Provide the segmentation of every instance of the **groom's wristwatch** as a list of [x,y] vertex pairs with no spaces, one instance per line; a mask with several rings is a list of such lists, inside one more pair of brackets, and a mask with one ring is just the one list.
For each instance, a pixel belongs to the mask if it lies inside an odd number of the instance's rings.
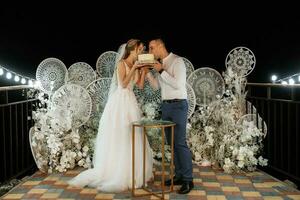
[[162,69],[158,72],[161,74],[164,70],[165,69]]

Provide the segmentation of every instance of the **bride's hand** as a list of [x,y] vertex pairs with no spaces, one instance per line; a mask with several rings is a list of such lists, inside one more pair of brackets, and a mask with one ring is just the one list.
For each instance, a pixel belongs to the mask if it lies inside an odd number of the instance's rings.
[[142,67],[142,73],[147,74],[149,72],[149,68],[148,67],[144,67],[143,69]]
[[133,66],[134,71],[135,70],[140,68],[144,66],[145,65],[140,64],[136,61]]

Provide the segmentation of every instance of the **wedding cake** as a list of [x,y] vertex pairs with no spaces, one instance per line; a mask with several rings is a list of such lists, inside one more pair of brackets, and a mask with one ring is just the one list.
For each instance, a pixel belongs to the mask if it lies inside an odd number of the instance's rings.
[[138,56],[138,62],[141,63],[155,63],[154,55],[152,54],[141,54],[139,55]]

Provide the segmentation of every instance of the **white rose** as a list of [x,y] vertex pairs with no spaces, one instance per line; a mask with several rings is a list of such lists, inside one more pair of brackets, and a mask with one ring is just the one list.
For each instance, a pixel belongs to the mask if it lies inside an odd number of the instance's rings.
[[89,166],[86,162],[83,166],[85,168],[89,168]]
[[77,159],[81,159],[82,158],[82,154],[79,150],[79,152],[77,152]]
[[77,144],[79,143],[79,139],[77,138],[73,138],[72,142],[73,141],[76,145]]
[[74,146],[79,150],[81,149],[81,145],[82,144],[78,143]]
[[89,148],[86,146],[84,146],[83,149],[84,152],[88,152]]
[[76,157],[76,153],[74,152],[72,152],[70,153],[72,158],[75,158]]
[[244,162],[243,161],[239,161],[238,163],[238,167],[241,168],[245,167],[244,166]]
[[85,163],[84,159],[81,159],[78,163],[79,166],[83,166]]

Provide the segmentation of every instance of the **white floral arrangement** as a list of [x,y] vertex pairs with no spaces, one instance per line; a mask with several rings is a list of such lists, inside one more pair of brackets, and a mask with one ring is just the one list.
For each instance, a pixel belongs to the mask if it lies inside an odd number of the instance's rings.
[[[223,96],[217,96],[217,100],[208,106],[197,106],[187,125],[187,142],[192,153],[194,162],[200,164],[209,163],[217,165],[224,169],[225,172],[230,173],[245,170],[254,171],[257,165],[266,166],[268,161],[261,156],[263,146],[262,142],[265,135],[252,121],[245,121],[238,123],[239,119],[245,114],[246,96],[246,78],[237,76],[228,66],[227,70],[223,75],[226,85],[226,90]],[[91,118],[88,122],[79,128],[73,129],[71,125],[71,115],[68,111],[61,112],[51,105],[51,101],[45,97],[44,93],[40,92],[36,94],[40,102],[38,108],[33,113],[34,125],[31,129],[31,146],[38,168],[42,171],[50,173],[54,171],[64,172],[77,166],[81,166],[85,168],[91,167],[91,163],[94,147],[94,140],[98,132],[98,127],[99,121],[103,108],[97,107],[97,114]],[[147,129],[149,143],[153,151],[154,160],[160,161],[162,157],[161,150],[161,130],[156,128]],[[161,119],[160,104],[155,102],[151,103],[144,103],[142,99],[138,100],[139,105],[143,114],[142,120]],[[171,157],[170,146],[165,144],[165,156],[168,161]]]
[[246,83],[246,79],[243,77],[238,77],[229,67],[226,72],[223,74],[227,89],[222,97],[217,97],[218,100],[212,103],[211,105],[204,107],[199,106],[189,120],[187,127],[188,136],[187,140],[193,155],[194,161],[199,164],[209,163],[221,167],[227,173],[237,172],[241,170],[247,170],[251,171],[255,170],[257,165],[266,166],[268,161],[260,155],[263,148],[262,142],[265,135],[262,130],[258,129],[256,125],[253,121],[243,121],[243,123],[238,123],[238,121],[244,114],[245,116],[246,96],[247,92],[245,91]]
[[55,171],[62,172],[72,169],[77,165],[86,168],[91,167],[92,144],[91,140],[94,133],[90,133],[86,130],[84,135],[80,133],[80,129],[73,129],[71,125],[72,123],[72,119],[70,114],[67,110],[63,112],[54,107],[44,93],[36,93],[40,103],[38,105],[36,111],[33,111],[33,120],[36,122],[30,131],[31,136],[30,140],[33,155],[38,167],[41,171],[51,173]]

